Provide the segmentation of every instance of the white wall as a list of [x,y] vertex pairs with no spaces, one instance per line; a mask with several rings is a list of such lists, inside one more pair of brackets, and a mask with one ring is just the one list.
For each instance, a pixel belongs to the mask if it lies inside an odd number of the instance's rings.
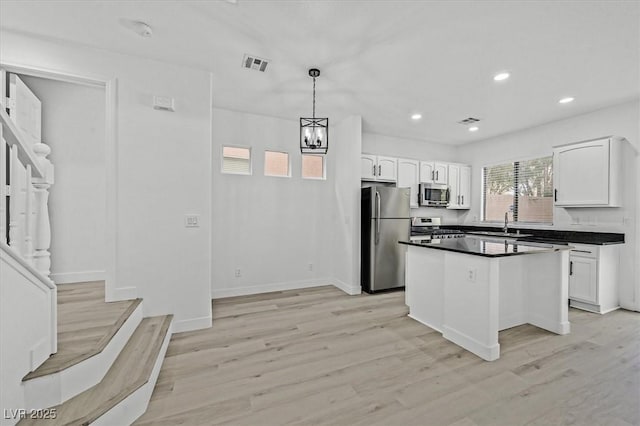
[[105,91],[103,87],[74,84],[35,77],[20,76],[25,83],[42,102],[42,139],[52,150],[49,158],[56,167],[55,184],[51,187],[49,201],[52,238],[51,251],[51,277],[57,284],[105,279],[105,210],[106,206],[105,131]]
[[[116,217],[113,228],[106,231],[116,234],[116,270],[108,271],[107,298],[116,298],[136,296],[144,298],[145,316],[173,313],[175,317],[174,331],[208,327],[211,322],[210,283],[210,266],[211,128],[211,78],[209,72],[77,45],[51,41],[2,30],[0,34],[0,62],[108,80],[117,81],[115,128],[117,158],[115,172],[107,181],[107,192],[117,194],[115,201],[107,204],[107,218]],[[175,96],[176,113],[153,110],[151,104],[153,95]],[[188,213],[201,214],[200,228],[184,228],[184,215]]]
[[335,177],[333,184],[333,193],[335,205],[332,228],[336,230],[331,248],[333,256],[333,276],[335,280],[335,284],[349,294],[357,294],[361,292],[360,279],[360,200],[361,196],[360,171],[359,167],[362,148],[362,120],[360,116],[350,116],[337,125],[332,131],[335,136],[335,142],[330,150],[330,169]]
[[623,208],[578,208],[572,209],[554,208],[554,225],[541,228],[547,228],[599,232],[616,232],[625,233],[626,244],[621,248],[621,283],[620,297],[623,307],[638,309],[640,296],[640,280],[639,276],[640,252],[638,233],[640,209],[638,204],[640,200],[639,186],[640,178],[640,166],[638,154],[640,146],[639,121],[639,102],[634,101],[563,120],[546,124],[511,134],[463,146],[458,149],[459,160],[473,165],[472,188],[472,209],[461,216],[461,223],[474,224],[480,219],[481,205],[481,172],[483,166],[520,159],[532,158],[551,155],[553,146],[610,135],[625,137],[630,143],[625,144]]
[[[458,155],[457,147],[438,143],[382,135],[369,133],[363,133],[362,138],[362,152],[365,153],[426,161],[460,162]],[[462,211],[454,210],[448,210],[443,208],[421,207],[411,209],[411,216],[432,217],[441,217],[444,224],[457,224]]]
[[[359,180],[347,184],[351,173],[343,171],[344,154],[359,148],[359,144],[348,131],[355,128],[354,123],[340,124],[331,129],[330,148],[326,158],[326,180],[301,179],[301,154],[299,150],[299,125],[297,121],[214,108],[213,115],[212,258],[212,298],[216,298],[304,287],[335,284],[337,276],[349,283],[357,278],[345,272],[353,265],[352,239],[353,227],[359,223],[353,219]],[[252,175],[225,174],[221,172],[221,154],[223,145],[246,146],[252,149]],[[291,165],[291,177],[264,176],[264,149],[288,152]],[[240,269],[240,277],[236,277],[236,269]],[[345,167],[352,173],[354,167]]]

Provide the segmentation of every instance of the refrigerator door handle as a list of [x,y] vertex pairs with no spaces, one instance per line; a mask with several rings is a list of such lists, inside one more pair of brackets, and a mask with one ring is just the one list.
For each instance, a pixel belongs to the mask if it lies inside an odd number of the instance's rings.
[[380,218],[381,210],[380,195],[378,191],[376,191],[375,196],[376,219],[375,234],[375,242],[376,246],[379,242],[380,230]]

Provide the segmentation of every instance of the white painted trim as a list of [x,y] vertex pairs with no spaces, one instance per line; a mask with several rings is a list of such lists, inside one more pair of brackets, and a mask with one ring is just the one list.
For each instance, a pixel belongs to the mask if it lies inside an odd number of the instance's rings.
[[141,302],[101,352],[75,365],[56,373],[36,378],[23,382],[25,404],[28,409],[42,409],[60,404],[88,389],[100,382],[124,347],[144,316]]
[[429,323],[429,322],[423,320],[416,316],[412,314],[408,314],[408,317],[413,319],[430,328],[442,334],[442,330],[441,328]]
[[48,278],[38,271],[4,242],[0,241],[0,254],[2,259],[41,290],[46,291],[56,289],[55,284]]
[[106,302],[115,301],[130,300],[134,299],[138,297],[137,292],[137,287],[123,287],[117,288],[112,289],[112,294],[114,299],[110,300],[107,298]]
[[291,290],[315,287],[333,285],[335,280],[329,279],[321,279],[319,280],[307,280],[273,283],[253,286],[218,289],[212,289],[212,299],[258,294],[280,291]]
[[212,327],[212,315],[201,317],[176,321],[174,316],[172,328],[174,333],[178,333],[208,328]]
[[340,280],[334,278],[331,282],[334,286],[349,295],[357,295],[361,294],[362,290],[360,285],[350,285]]
[[50,274],[52,280],[57,284],[81,283],[95,281],[101,281],[105,280],[106,273],[103,269],[102,271],[83,271],[77,272],[55,273]]
[[492,361],[499,359],[500,355],[500,344],[498,343],[493,346],[488,346],[484,345],[475,339],[450,327],[443,325],[443,337],[485,360]]
[[[130,297],[118,298],[122,293],[117,290],[116,283],[117,259],[117,225],[118,197],[117,193],[118,183],[118,165],[117,160],[118,156],[117,119],[117,79],[96,75],[78,75],[66,71],[56,70],[22,64],[1,62],[0,67],[11,72],[59,81],[101,87],[105,87],[105,144],[106,202],[106,258],[105,295],[106,301],[126,300]],[[132,293],[127,291],[126,296]]]
[[146,412],[150,400],[165,357],[166,353],[173,331],[173,325],[170,325],[164,340],[148,381],[118,404],[97,419],[91,424],[96,426],[103,425],[107,426],[112,425],[120,425],[131,424]]
[[555,333],[561,335],[565,335],[570,333],[570,322],[560,322],[548,319],[546,317],[529,313],[527,316],[528,323],[535,326]]

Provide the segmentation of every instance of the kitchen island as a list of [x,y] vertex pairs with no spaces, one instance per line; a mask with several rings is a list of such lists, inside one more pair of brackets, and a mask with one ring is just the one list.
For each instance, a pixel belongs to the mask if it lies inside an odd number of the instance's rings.
[[568,266],[569,246],[518,242],[514,240],[466,236],[462,238],[438,240],[426,243],[407,241],[399,242],[408,246],[406,264],[406,298],[410,317],[442,333],[443,337],[488,361],[497,360],[500,355],[498,331],[528,323],[557,334],[568,334],[570,330],[568,319]]

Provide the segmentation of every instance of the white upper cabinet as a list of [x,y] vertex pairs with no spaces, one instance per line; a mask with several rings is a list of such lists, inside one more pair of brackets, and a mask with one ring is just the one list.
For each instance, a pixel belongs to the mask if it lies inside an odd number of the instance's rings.
[[466,165],[449,164],[448,167],[448,178],[450,190],[450,200],[448,208],[451,209],[470,209],[471,187],[471,167]]
[[388,181],[397,181],[397,158],[391,157],[382,156],[378,156],[378,173],[377,180]]
[[556,206],[567,207],[619,207],[621,200],[621,171],[622,167],[621,154],[621,139],[612,137],[554,147],[554,197]]
[[361,180],[375,180],[377,173],[377,156],[373,155],[365,154],[361,154]]
[[361,180],[395,182],[397,178],[397,158],[384,156],[379,156],[367,154],[361,154]]
[[448,184],[448,164],[444,163],[424,161],[420,161],[420,183],[427,183]]
[[397,179],[397,187],[402,188],[410,188],[410,208],[417,208],[418,204],[419,170],[420,163],[418,160],[404,159],[397,159],[397,166],[398,170]]

